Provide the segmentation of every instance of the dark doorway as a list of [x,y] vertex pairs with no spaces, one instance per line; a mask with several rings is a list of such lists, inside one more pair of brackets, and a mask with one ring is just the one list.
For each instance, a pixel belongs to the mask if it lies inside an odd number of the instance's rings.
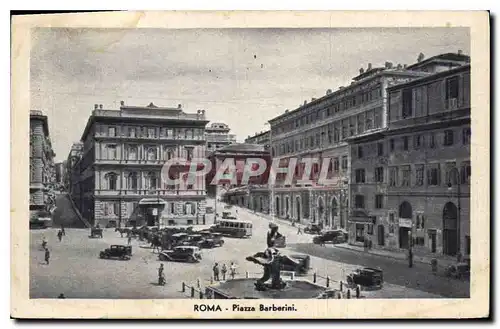
[[377,233],[378,239],[378,245],[380,246],[384,246],[385,244],[385,234],[384,225],[378,225],[378,235]]
[[431,244],[431,252],[434,253],[436,252],[436,246],[437,236],[436,231],[432,231],[429,233],[429,237]]
[[410,228],[404,227],[400,227],[399,230],[399,247],[402,249],[408,249],[409,247],[409,236]]
[[465,253],[466,255],[470,255],[471,248],[470,243],[470,236],[465,236],[465,243],[466,241],[465,249],[466,247]]
[[443,211],[443,254],[453,256],[457,254],[458,245],[457,228],[457,207],[451,201],[445,204]]
[[276,205],[275,213],[278,217],[280,214],[280,201],[279,197],[276,197]]
[[156,217],[157,217],[154,213],[154,208],[148,208],[146,214],[146,225],[149,226],[155,226]]
[[301,209],[300,198],[297,197],[296,200],[296,209],[297,215],[297,219],[300,223],[301,217]]

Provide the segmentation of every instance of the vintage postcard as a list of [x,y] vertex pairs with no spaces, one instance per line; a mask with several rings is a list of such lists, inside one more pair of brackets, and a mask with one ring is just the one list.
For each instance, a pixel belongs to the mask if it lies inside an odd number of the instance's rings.
[[253,12],[129,12],[17,16],[12,22],[12,316],[16,318],[122,318],[126,319],[219,318],[313,318],[476,318],[489,316],[490,263],[489,124],[489,13],[485,12]]

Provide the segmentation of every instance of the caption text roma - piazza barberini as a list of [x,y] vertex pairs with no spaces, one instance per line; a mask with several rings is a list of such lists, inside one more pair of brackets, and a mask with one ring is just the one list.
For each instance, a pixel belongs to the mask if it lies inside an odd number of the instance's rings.
[[[285,184],[291,184],[294,178],[299,178],[296,169],[300,167],[302,173],[301,178],[297,182],[300,184],[313,184],[312,176],[313,172],[319,172],[317,183],[323,185],[335,185],[339,183],[338,178],[332,177],[331,164],[331,158],[301,158],[300,161],[296,158],[290,158],[287,167],[280,167],[280,160],[275,158],[269,168],[266,162],[263,158],[247,158],[244,166],[240,184],[244,185],[248,184],[251,177],[257,177],[263,175],[269,177],[267,184],[273,186],[278,175],[283,175]],[[212,168],[212,163],[207,159],[193,159],[189,161],[182,158],[172,158],[166,162],[162,167],[161,176],[162,181],[167,185],[177,185],[181,186],[186,185],[193,184],[198,177],[204,177],[213,170],[216,172],[210,184],[217,185],[228,182],[232,184],[238,184],[238,172],[234,158],[227,158],[216,168]],[[170,174],[170,168],[179,165],[189,165],[189,170],[183,177],[173,178]]]

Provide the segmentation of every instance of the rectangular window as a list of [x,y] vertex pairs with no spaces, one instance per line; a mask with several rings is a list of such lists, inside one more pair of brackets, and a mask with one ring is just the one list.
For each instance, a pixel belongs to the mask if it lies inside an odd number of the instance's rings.
[[403,102],[402,117],[405,118],[411,117],[412,115],[413,96],[412,89],[404,89],[402,93]]
[[342,156],[342,168],[343,170],[347,170],[348,166],[348,157],[346,156]]
[[415,149],[419,149],[421,147],[422,141],[422,135],[415,135],[414,138],[414,147]]
[[461,183],[464,184],[470,184],[471,171],[471,167],[470,162],[463,162],[461,166]]
[[117,150],[116,145],[107,145],[108,155],[108,159],[113,159],[113,160],[117,158]]
[[129,137],[135,138],[136,136],[136,128],[134,127],[130,127],[129,130]]
[[390,139],[390,150],[392,153],[395,149],[395,141],[394,139]]
[[409,145],[409,140],[408,136],[404,136],[403,139],[403,150],[406,151],[407,151],[409,147],[408,143]]
[[193,149],[191,148],[186,148],[186,155],[187,161],[191,161],[193,157]]
[[382,167],[379,167],[375,168],[375,182],[384,182],[384,168]]
[[367,234],[369,235],[373,235],[373,224],[368,224],[367,227]]
[[378,209],[382,209],[383,207],[383,195],[379,194],[377,195],[375,195],[375,208]]
[[362,146],[358,146],[358,157],[359,159],[363,158],[363,148]]
[[365,169],[356,169],[355,174],[356,183],[365,183]]
[[115,137],[116,135],[116,128],[114,127],[108,127],[108,136],[111,137]]
[[454,141],[454,134],[453,130],[445,130],[444,135],[444,144],[445,146],[449,146],[453,145]]
[[433,149],[434,148],[436,147],[435,139],[435,135],[436,134],[432,133],[430,135],[429,143],[429,147]]
[[360,209],[364,209],[364,196],[362,195],[355,195],[355,208]]
[[418,186],[423,186],[424,178],[424,165],[415,165],[415,185]]
[[148,138],[152,138],[156,137],[156,129],[154,128],[148,128]]
[[378,144],[377,142],[377,152],[378,156],[383,156],[384,154],[384,149],[383,145],[384,147],[383,143],[379,142]]
[[459,87],[458,75],[457,77],[453,77],[446,80],[446,98],[447,100],[454,99],[458,99]]
[[438,186],[440,183],[440,168],[439,164],[431,164],[428,169],[427,171],[427,175],[428,185],[431,186]]
[[471,129],[469,128],[464,128],[462,132],[463,141],[463,145],[470,145],[471,139]]
[[364,113],[358,114],[357,119],[358,128],[357,126],[358,132],[359,134],[363,133],[365,131],[365,127],[364,114],[362,114]]
[[389,168],[389,185],[392,186],[397,186],[398,180],[398,168],[396,167],[393,167]]
[[371,129],[373,129],[373,110],[370,110],[365,112],[365,128],[367,131]]
[[374,112],[374,126],[375,128],[379,128],[382,127],[382,115],[381,110],[376,109]]
[[339,167],[339,158],[334,158],[334,171],[337,172],[338,172],[340,168]]
[[402,175],[401,186],[408,187],[410,186],[411,168],[410,166],[403,166],[401,169]]

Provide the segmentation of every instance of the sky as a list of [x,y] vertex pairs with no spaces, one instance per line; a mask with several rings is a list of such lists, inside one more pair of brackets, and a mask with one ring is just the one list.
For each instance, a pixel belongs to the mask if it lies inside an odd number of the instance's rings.
[[366,68],[370,62],[373,67],[382,66],[387,60],[396,64],[414,64],[421,51],[427,58],[441,53],[462,51],[470,55],[469,28],[305,29],[82,29],[44,28],[33,30],[30,63],[30,93],[31,109],[42,110],[48,117],[50,134],[57,161],[65,160],[73,142],[79,141],[95,104],[102,104],[105,109],[118,109],[122,99],[127,105],[146,106],[151,102],[160,107],[176,107],[180,103],[186,112],[194,113],[203,108],[210,122],[225,122],[241,142],[249,135],[268,129],[266,122],[288,109],[293,110],[306,100],[322,97],[328,89],[336,90],[349,84],[361,67]]

